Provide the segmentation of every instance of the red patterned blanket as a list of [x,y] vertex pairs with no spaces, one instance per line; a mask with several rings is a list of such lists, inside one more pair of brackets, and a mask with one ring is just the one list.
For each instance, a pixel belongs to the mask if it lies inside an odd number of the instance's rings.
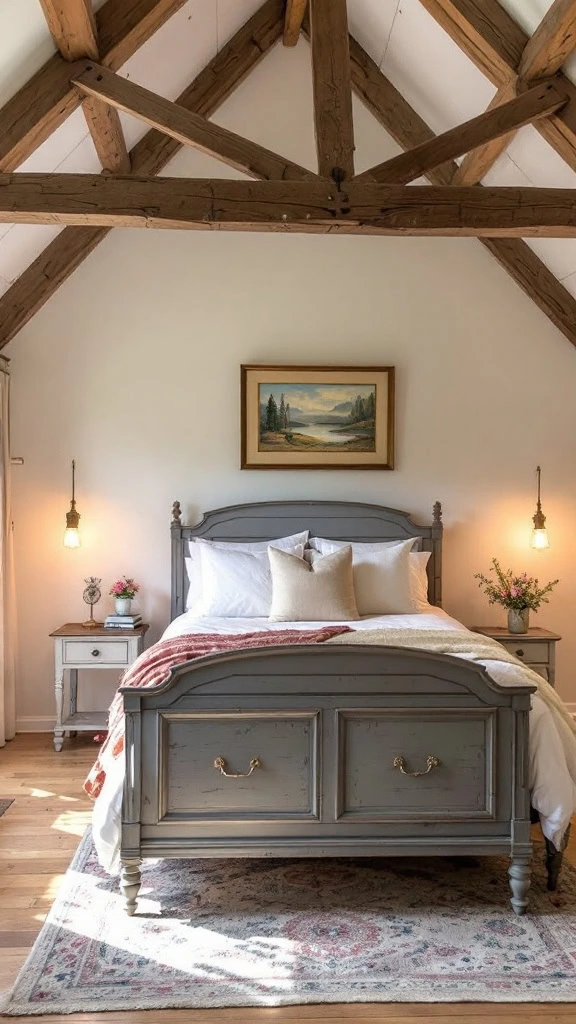
[[[350,627],[336,626],[312,630],[281,630],[229,635],[215,634],[189,634],[157,643],[140,655],[121,680],[121,686],[146,687],[155,687],[166,681],[175,667],[203,656],[245,649],[288,645],[321,643],[334,636],[351,631]],[[92,768],[84,784],[84,789],[93,799],[97,798],[102,790],[106,776],[106,763],[109,758],[118,759],[124,752],[124,718],[122,697],[118,691],[114,698],[109,711],[108,732]]]

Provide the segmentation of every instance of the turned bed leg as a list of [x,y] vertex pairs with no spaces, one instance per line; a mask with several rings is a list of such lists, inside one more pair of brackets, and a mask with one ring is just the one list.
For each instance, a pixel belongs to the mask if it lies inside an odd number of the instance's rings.
[[531,859],[524,857],[513,857],[508,871],[510,887],[512,893],[511,900],[512,907],[516,915],[525,915],[528,904],[527,894],[531,884]]
[[141,860],[122,860],[120,888],[126,900],[125,909],[126,913],[130,916],[134,915],[137,908],[137,898],[141,883]]
[[549,839],[545,838],[546,855],[545,860],[546,868],[548,876],[547,887],[549,891],[556,891],[560,873],[562,867],[564,852],[568,843],[570,835],[570,825],[569,825],[563,838],[561,850],[557,850],[554,845]]

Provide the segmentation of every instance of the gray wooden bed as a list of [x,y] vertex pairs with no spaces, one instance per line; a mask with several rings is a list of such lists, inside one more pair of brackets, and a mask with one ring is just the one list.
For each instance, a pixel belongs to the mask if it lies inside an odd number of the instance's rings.
[[[480,666],[453,657],[395,648],[316,645],[254,649],[206,657],[176,668],[168,682],[154,689],[122,689],[126,719],[126,767],[121,844],[122,886],[128,914],[134,913],[140,882],[140,861],[146,857],[269,857],[505,854],[510,857],[511,904],[517,915],[526,912],[531,855],[528,777],[528,714],[533,686],[499,687]],[[198,526],[182,526],[180,504],[174,503],[172,526],[172,618],[184,611],[187,585],[184,560],[190,537],[229,541],[270,540],[306,529],[321,537],[366,541],[418,538],[417,547],[429,551],[429,602],[441,605],[442,522],[439,502],[430,526],[417,526],[408,514],[389,508],[352,502],[293,502],[240,505],[207,513]]]

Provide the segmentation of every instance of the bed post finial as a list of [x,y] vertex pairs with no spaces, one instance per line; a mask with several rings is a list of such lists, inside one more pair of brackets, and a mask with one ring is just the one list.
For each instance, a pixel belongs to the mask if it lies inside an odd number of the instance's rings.
[[172,507],[172,516],[171,525],[181,526],[181,507],[179,501],[174,501]]
[[434,524],[442,526],[442,506],[440,501],[435,501],[433,508],[433,520]]

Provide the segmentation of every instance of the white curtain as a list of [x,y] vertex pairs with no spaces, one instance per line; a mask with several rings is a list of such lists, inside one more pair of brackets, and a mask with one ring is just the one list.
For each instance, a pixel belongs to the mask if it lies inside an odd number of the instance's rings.
[[7,360],[0,355],[0,747],[15,736],[15,659],[16,631],[11,500],[11,477],[9,415],[10,380]]

